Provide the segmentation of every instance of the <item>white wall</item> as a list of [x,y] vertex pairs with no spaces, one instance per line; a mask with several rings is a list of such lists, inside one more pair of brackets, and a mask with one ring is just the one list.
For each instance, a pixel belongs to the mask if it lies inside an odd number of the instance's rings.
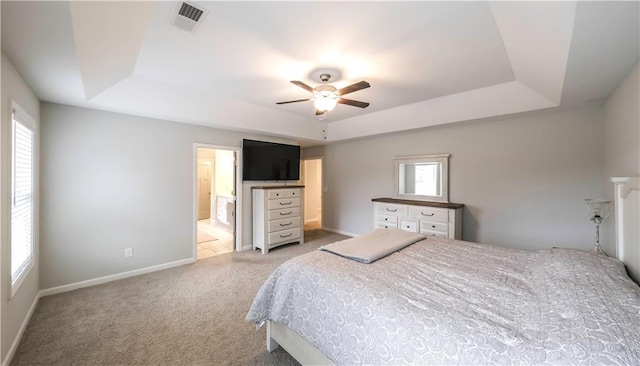
[[[217,222],[221,222],[225,225],[228,225],[228,228],[233,229],[234,222],[233,224],[234,215],[229,211],[228,204],[218,208],[218,201],[219,197],[229,197],[235,195],[234,190],[234,181],[235,171],[234,167],[235,159],[235,152],[230,150],[215,150],[214,176],[213,181],[214,187],[212,199],[212,203],[213,207],[212,212],[212,216]],[[223,219],[219,221],[217,217],[222,217]]]
[[[37,298],[39,289],[39,255],[38,232],[38,218],[39,202],[37,198],[34,203],[35,251],[35,263],[16,294],[10,300],[11,286],[10,240],[9,232],[11,207],[10,202],[11,191],[10,187],[11,177],[11,100],[13,100],[40,125],[40,111],[39,100],[8,58],[2,52],[1,71],[2,78],[0,102],[2,106],[0,137],[1,159],[0,163],[1,217],[1,223],[0,230],[2,239],[0,272],[1,292],[0,306],[2,323],[0,340],[1,346],[1,360],[4,361],[32,307]],[[35,130],[36,142],[34,168],[36,172],[35,179],[35,197],[38,197],[38,178],[37,171],[39,162],[38,155],[38,131]]]
[[324,156],[324,187],[328,190],[323,197],[323,222],[326,227],[357,234],[372,231],[372,197],[395,197],[393,184],[394,170],[392,159],[399,156],[445,153],[450,153],[450,202],[466,204],[463,213],[463,239],[472,241],[526,249],[537,249],[557,246],[589,249],[593,244],[593,227],[586,217],[585,198],[599,195],[602,188],[602,110],[599,106],[575,111],[537,113],[519,117],[503,118],[440,126],[391,135],[375,137],[305,149],[304,156]]
[[[604,191],[602,195],[613,202],[614,198],[612,182],[608,181],[610,177],[639,176],[640,172],[640,94],[639,90],[640,80],[639,63],[635,66],[606,101],[604,105],[603,155],[604,165]],[[602,229],[603,242],[605,243],[604,249],[610,253],[613,253],[615,238],[613,227],[615,217],[612,205],[611,216],[603,222]]]
[[234,152],[229,150],[217,150],[215,157],[215,194],[220,195],[229,196],[233,194],[234,162]]
[[[162,264],[193,258],[193,195],[194,143],[198,142],[221,146],[240,146],[242,138],[247,138],[286,143],[290,141],[171,122],[47,103],[42,103],[42,152],[41,271],[40,276],[41,288],[45,289]],[[243,244],[251,247],[251,186],[261,184],[257,182],[243,185]],[[133,258],[124,258],[124,248],[133,248]]]

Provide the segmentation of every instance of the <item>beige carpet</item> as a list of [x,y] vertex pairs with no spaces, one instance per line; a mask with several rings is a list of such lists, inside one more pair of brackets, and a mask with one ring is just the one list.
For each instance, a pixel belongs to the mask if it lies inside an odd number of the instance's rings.
[[325,232],[314,232],[308,242],[302,245],[292,244],[275,249],[265,256],[256,251],[235,252],[201,260],[196,263],[52,296],[41,299],[27,328],[11,365],[298,365],[287,353],[279,349],[270,354],[265,350],[265,328],[256,331],[255,326],[243,320],[259,287],[278,265],[290,258],[316,249],[321,245],[344,239],[342,235]]

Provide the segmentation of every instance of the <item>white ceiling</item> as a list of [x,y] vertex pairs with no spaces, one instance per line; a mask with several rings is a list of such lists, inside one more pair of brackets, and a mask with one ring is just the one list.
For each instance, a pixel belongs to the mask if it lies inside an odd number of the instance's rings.
[[[209,12],[193,34],[171,24],[180,2],[55,2],[2,2],[2,48],[42,100],[194,124],[287,137],[306,143],[341,140],[441,124],[564,106],[578,106],[605,99],[639,60],[639,2],[206,2],[188,2]],[[326,124],[318,121],[311,102],[278,105],[274,102],[307,98],[310,93],[288,82],[297,79],[315,87],[321,81],[310,78],[326,67],[340,70],[342,78],[331,83],[339,88],[366,79],[372,86],[346,97],[372,103],[366,110],[341,104],[326,116]]]

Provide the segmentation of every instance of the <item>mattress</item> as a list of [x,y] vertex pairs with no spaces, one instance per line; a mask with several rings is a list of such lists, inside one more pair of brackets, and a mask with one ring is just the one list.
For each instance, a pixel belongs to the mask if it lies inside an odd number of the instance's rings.
[[266,281],[258,293],[245,319],[259,325],[269,319],[289,327],[336,364],[640,364],[640,288],[629,279],[621,262],[607,256],[577,250],[559,249],[531,252],[440,238],[430,237],[370,264],[359,263],[325,251],[315,251],[292,259],[280,266]]

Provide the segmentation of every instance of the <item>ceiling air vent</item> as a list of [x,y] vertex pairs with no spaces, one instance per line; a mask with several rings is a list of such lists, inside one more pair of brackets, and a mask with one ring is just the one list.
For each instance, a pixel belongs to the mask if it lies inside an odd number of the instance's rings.
[[209,12],[205,9],[198,8],[188,3],[184,2],[179,2],[176,7],[176,11],[174,13],[172,24],[179,28],[189,32],[195,32],[200,23],[201,24],[208,13]]

